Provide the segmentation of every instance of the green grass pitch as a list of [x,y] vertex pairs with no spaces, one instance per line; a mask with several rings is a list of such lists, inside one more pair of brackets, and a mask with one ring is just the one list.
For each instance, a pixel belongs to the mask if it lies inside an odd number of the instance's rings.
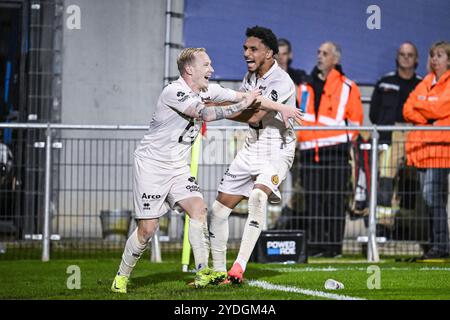
[[[335,299],[341,297],[390,300],[405,299],[450,299],[450,263],[400,263],[389,260],[376,264],[380,269],[380,289],[368,289],[367,282],[372,273],[368,273],[367,268],[371,265],[361,260],[338,259],[332,260],[310,259],[310,263],[289,265],[277,264],[263,264],[249,263],[246,274],[246,283],[239,286],[213,286],[202,289],[195,289],[186,284],[193,280],[194,273],[182,273],[179,259],[166,260],[162,263],[151,263],[146,259],[141,259],[132,275],[128,295],[123,295],[110,292],[110,287],[119,263],[118,259],[106,258],[102,259],[90,259],[70,260],[56,259],[46,263],[35,260],[0,260],[0,278],[1,284],[0,299],[100,299],[113,300],[117,299],[174,300],[290,300]],[[67,273],[67,268],[73,264],[80,268],[80,289],[67,289],[68,278],[72,275]],[[344,283],[345,288],[340,290],[325,290],[324,283],[329,277]],[[297,292],[288,292],[252,286],[256,280],[271,285]],[[325,296],[329,294],[337,296]]]

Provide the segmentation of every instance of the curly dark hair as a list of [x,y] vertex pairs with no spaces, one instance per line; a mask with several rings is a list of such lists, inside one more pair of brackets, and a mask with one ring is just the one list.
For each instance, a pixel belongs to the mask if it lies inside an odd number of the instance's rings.
[[246,32],[246,36],[249,37],[255,37],[261,40],[267,47],[273,51],[273,55],[278,53],[278,43],[276,35],[270,29],[258,26],[255,26],[251,28],[247,28]]

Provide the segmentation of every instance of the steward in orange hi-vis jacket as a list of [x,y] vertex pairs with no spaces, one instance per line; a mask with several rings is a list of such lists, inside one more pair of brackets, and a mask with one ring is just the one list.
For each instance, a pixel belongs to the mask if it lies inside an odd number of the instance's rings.
[[[358,86],[336,69],[332,69],[328,75],[325,82],[319,105],[318,110],[315,109],[315,94],[311,85],[302,83],[298,86],[297,97],[298,106],[305,112],[302,126],[357,126],[362,125],[363,119],[363,109]],[[348,142],[355,138],[358,132],[354,130],[350,131],[297,131],[297,139],[301,150],[315,149],[315,161],[319,163],[319,148]]]
[[[426,210],[429,215],[430,235],[429,248],[420,259],[435,259],[448,258],[450,254],[449,232],[447,207],[448,189],[448,178],[450,171],[450,131],[438,130],[440,131],[413,131],[408,134],[406,146],[407,163],[419,168],[418,172],[421,192],[426,206]],[[450,126],[450,42],[440,41],[433,44],[429,50],[428,63],[429,73],[410,95],[404,106],[403,113],[405,120],[417,125]]]
[[[435,78],[434,73],[429,73],[410,95],[404,106],[403,114],[406,121],[419,125],[450,126],[450,70],[442,75],[438,81],[434,84]],[[408,165],[412,165],[421,168],[450,168],[450,132],[446,131],[413,131],[408,134],[406,148]]]
[[298,132],[298,163],[299,181],[304,191],[304,208],[297,209],[299,216],[299,228],[306,230],[309,256],[316,256],[335,257],[341,255],[345,228],[346,201],[351,189],[350,143],[358,133],[354,128],[363,122],[363,110],[358,87],[343,74],[340,62],[342,51],[338,44],[328,41],[320,45],[317,51],[317,63],[310,76],[307,83],[300,84],[298,88],[298,107],[304,111],[303,126],[320,126],[324,127],[335,126],[345,128],[345,130],[310,130]]

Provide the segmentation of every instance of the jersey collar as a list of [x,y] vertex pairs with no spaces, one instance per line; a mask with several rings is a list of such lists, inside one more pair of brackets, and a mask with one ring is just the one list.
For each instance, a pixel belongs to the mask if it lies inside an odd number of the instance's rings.
[[[278,66],[278,64],[276,60],[274,60],[274,64],[273,65],[260,79],[262,80],[266,80],[274,71]],[[258,80],[256,76],[256,72],[252,73],[250,73],[247,78],[249,83],[256,84],[257,80]]]
[[266,79],[271,75],[278,66],[278,64],[276,60],[274,58],[274,63],[273,65],[261,78],[265,80]]
[[188,85],[184,79],[180,76],[177,81],[179,81],[180,84],[187,90],[189,94],[193,93],[193,91]]

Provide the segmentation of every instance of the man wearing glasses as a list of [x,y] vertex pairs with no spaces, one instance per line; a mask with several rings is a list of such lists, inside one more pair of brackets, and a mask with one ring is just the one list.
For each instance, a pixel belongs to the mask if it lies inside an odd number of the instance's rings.
[[[415,73],[418,63],[418,51],[415,45],[410,42],[403,42],[397,50],[396,65],[396,71],[388,73],[378,81],[373,92],[370,105],[370,112],[369,116],[372,123],[378,125],[405,125],[405,121],[402,114],[404,104],[410,94],[422,78]],[[388,227],[399,207],[398,200],[394,195],[394,180],[404,160],[404,144],[406,132],[398,131],[392,132],[380,132],[380,141],[381,149],[379,153],[379,186],[377,212],[377,217],[380,222],[386,221],[385,225]]]

